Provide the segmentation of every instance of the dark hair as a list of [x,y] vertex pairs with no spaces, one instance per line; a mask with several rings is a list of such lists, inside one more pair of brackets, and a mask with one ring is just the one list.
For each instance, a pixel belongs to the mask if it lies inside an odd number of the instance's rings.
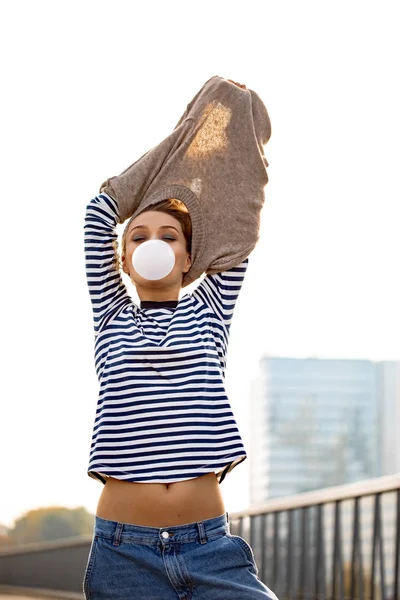
[[[191,253],[192,231],[192,226],[189,212],[185,204],[181,201],[177,199],[166,199],[156,204],[146,207],[140,214],[150,211],[154,211],[163,212],[170,215],[180,222],[185,239],[187,252]],[[129,226],[134,218],[132,217],[128,222],[124,230],[122,238],[122,254],[125,254],[126,246],[126,236]]]

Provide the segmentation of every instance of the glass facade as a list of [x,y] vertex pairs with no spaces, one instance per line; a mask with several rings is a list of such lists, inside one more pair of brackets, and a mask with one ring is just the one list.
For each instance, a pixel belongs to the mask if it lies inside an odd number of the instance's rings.
[[[377,477],[384,473],[383,457],[384,421],[390,427],[390,418],[383,419],[386,396],[390,397],[393,404],[400,405],[399,391],[383,385],[386,364],[367,360],[264,357],[260,363],[260,376],[253,384],[251,401],[250,472],[251,487],[250,504],[258,504],[269,498],[289,495]],[[389,363],[391,370],[395,364],[398,372],[399,363]]]

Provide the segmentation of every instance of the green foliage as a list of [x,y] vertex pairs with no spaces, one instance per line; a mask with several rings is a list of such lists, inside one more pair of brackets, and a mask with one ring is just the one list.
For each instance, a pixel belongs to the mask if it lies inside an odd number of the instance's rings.
[[11,544],[11,541],[8,535],[3,533],[1,534],[0,535],[0,550],[8,548]]
[[72,509],[56,506],[36,509],[28,512],[16,520],[13,528],[9,530],[8,535],[10,541],[13,546],[26,543],[39,542],[64,539],[84,535],[90,535],[93,533],[94,515],[90,513],[83,507],[79,507]]

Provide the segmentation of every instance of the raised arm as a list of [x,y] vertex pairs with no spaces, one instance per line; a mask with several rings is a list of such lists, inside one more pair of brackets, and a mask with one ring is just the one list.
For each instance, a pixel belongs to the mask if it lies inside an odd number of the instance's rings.
[[116,227],[118,220],[118,207],[115,201],[106,194],[100,194],[91,200],[87,206],[85,220],[85,251],[86,273],[93,312],[95,336],[101,329],[118,310],[132,301],[123,282],[117,265],[116,242],[117,238]]
[[193,296],[200,299],[208,305],[217,317],[225,326],[228,332],[231,323],[234,309],[244,278],[248,264],[248,257],[241,264],[226,271],[216,274],[209,274],[205,277],[194,291]]

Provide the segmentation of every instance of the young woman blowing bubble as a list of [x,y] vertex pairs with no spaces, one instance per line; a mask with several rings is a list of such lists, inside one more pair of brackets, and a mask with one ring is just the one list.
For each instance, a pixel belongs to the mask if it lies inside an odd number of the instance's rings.
[[[257,239],[258,216],[263,200],[259,192],[265,185],[265,161],[261,148],[270,136],[268,131],[254,138],[254,120],[260,125],[255,96],[237,97],[238,88],[249,94],[244,85],[214,77],[206,83],[189,106],[171,136],[116,178],[109,180],[86,208],[85,235],[87,275],[94,315],[96,368],[100,385],[89,463],[88,474],[104,483],[96,511],[93,539],[83,582],[85,599],[234,600],[267,600],[277,597],[260,581],[253,551],[243,538],[231,535],[223,498],[219,486],[227,474],[247,457],[224,387],[225,364],[232,314],[247,267],[247,257]],[[224,205],[224,194],[219,195],[221,204],[216,208],[215,195],[210,193],[213,171],[223,172],[235,143],[233,111],[244,112],[251,107],[252,142],[258,149],[258,163],[238,175],[243,182],[252,172],[260,187],[251,194],[256,219],[237,207]],[[116,252],[116,225],[130,216],[122,237],[120,264],[136,288],[141,306],[134,304],[120,277]],[[231,215],[223,233],[213,230],[216,209],[222,220],[229,207]],[[206,276],[192,293],[179,297],[182,288],[206,271]],[[235,198],[228,185],[226,197]],[[246,227],[245,236],[234,234]],[[239,182],[232,176],[235,190]]]

